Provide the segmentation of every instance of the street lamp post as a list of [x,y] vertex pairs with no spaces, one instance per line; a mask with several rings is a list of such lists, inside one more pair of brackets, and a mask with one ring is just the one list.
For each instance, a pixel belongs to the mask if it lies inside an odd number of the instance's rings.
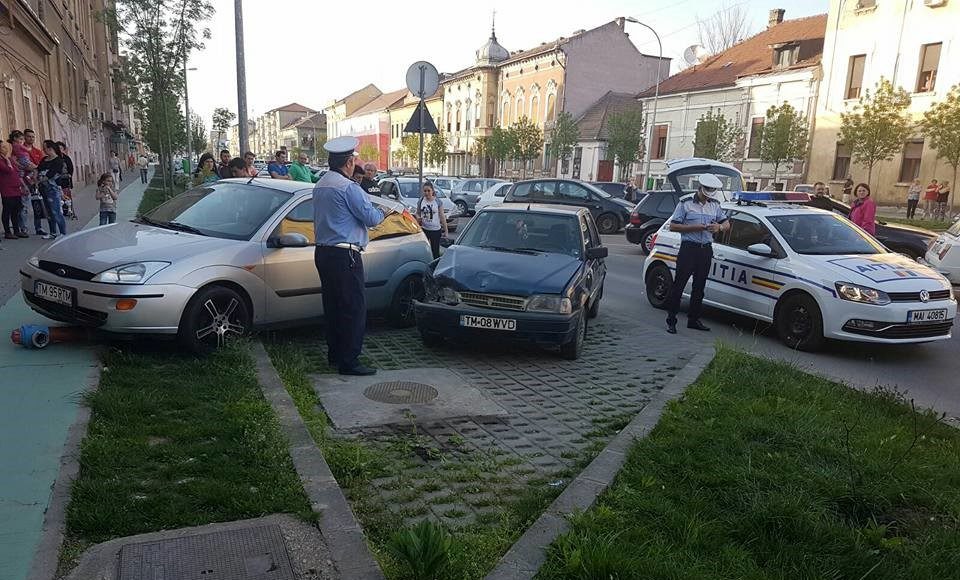
[[662,51],[662,43],[660,37],[653,28],[637,19],[632,17],[626,17],[625,20],[629,22],[638,24],[645,27],[653,33],[658,43],[658,48],[659,52],[658,57],[657,71],[652,115],[648,133],[649,135],[645,150],[645,165],[644,174],[645,180],[649,182],[651,178],[650,175],[651,155],[653,140],[653,132],[656,127],[656,118],[660,83],[661,79]]
[[192,172],[193,169],[192,160],[193,149],[192,144],[191,125],[189,105],[188,86],[187,71],[196,71],[197,67],[187,68],[187,58],[185,53],[183,60],[184,87],[185,105],[186,136],[187,146],[188,170],[188,177]]

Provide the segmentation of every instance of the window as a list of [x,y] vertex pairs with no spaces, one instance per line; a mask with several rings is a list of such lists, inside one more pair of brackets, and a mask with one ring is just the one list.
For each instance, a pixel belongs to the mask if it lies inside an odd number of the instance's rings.
[[471,129],[471,121],[469,117],[469,115],[468,114],[465,120],[465,131],[469,132]]
[[24,128],[33,128],[34,122],[33,123],[32,107],[29,99],[27,96],[23,96],[24,123]]
[[751,123],[749,148],[748,149],[748,158],[759,158],[761,154],[762,134],[765,122],[765,117],[754,117]]
[[4,89],[6,115],[7,129],[6,134],[19,127],[16,118],[14,104],[14,90],[9,86],[5,86],[5,91]]
[[525,117],[524,112],[524,99],[521,97],[516,100],[516,106],[514,114],[514,121],[518,121],[522,118]]
[[545,121],[552,121],[555,117],[555,106],[556,96],[553,94],[548,94],[546,102],[546,110],[544,118]]
[[657,195],[656,197],[660,199],[656,207],[656,213],[663,215],[671,215],[675,210],[678,203],[674,196],[668,194],[664,195]]
[[941,51],[942,43],[936,43],[921,46],[920,63],[916,88],[917,93],[934,91]]
[[455,130],[458,132],[462,131],[461,130],[461,123],[462,115],[461,110],[459,107],[456,112],[456,119]]
[[556,181],[532,181],[518,184],[512,192],[512,197],[519,199],[528,198],[532,200],[554,200],[556,196]]
[[847,82],[846,99],[855,99],[860,98],[863,81],[865,63],[866,55],[855,55],[850,57]]
[[539,106],[539,97],[534,95],[531,99],[531,113],[530,117],[534,124],[539,124],[540,117]]
[[651,154],[651,159],[664,159],[666,152],[668,129],[668,125],[658,125],[654,128],[653,147]]
[[877,5],[875,0],[857,0],[857,9],[862,9],[873,8]]
[[774,54],[774,68],[785,68],[796,64],[798,55],[799,47],[796,43],[788,46],[783,46],[775,49]]
[[452,113],[448,110],[447,117],[447,133],[451,132],[452,128]]
[[565,182],[560,182],[558,188],[558,193],[560,198],[567,201],[584,201],[590,198],[590,192],[585,188],[577,183]]
[[502,102],[501,121],[501,126],[505,127],[509,126],[509,117],[510,101],[506,100]]
[[832,179],[836,181],[845,180],[849,173],[851,160],[851,152],[850,147],[842,143],[837,143]]
[[919,177],[921,160],[924,142],[922,141],[912,141],[906,143],[904,147],[902,160],[899,178],[899,182],[903,183],[910,182]]
[[751,245],[761,243],[770,243],[771,239],[770,233],[764,225],[755,217],[744,213],[734,213],[730,218],[731,227],[725,238],[724,244],[740,249],[745,250]]

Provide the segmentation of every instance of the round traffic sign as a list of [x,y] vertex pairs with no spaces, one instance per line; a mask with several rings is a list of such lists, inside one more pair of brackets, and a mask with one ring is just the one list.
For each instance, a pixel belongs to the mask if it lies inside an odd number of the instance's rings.
[[428,62],[424,61],[418,61],[410,66],[406,74],[406,84],[409,91],[415,96],[422,99],[432,96],[439,87],[439,74],[435,66]]

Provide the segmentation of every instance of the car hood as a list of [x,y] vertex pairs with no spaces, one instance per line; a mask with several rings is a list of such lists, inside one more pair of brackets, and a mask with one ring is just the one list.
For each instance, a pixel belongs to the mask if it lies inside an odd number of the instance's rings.
[[884,222],[877,225],[884,228],[887,230],[891,230],[908,233],[916,235],[920,235],[932,239],[936,238],[938,234],[929,230],[909,225],[890,222]]
[[841,281],[873,287],[884,291],[903,292],[949,288],[949,282],[941,275],[931,268],[908,258],[900,254],[892,253],[869,255],[855,255],[823,256],[825,265],[835,277],[835,281]]
[[173,262],[240,243],[233,240],[189,234],[127,221],[82,231],[58,240],[44,248],[37,255],[38,259],[65,264],[91,272],[97,273],[116,266],[140,261],[162,261]]
[[620,198],[613,197],[611,198],[613,202],[629,211],[630,211],[634,208],[636,204],[632,203]]
[[552,253],[524,254],[455,245],[446,249],[432,273],[437,283],[459,290],[519,296],[529,296],[535,294],[561,294],[569,281],[582,264],[581,260],[568,255]]

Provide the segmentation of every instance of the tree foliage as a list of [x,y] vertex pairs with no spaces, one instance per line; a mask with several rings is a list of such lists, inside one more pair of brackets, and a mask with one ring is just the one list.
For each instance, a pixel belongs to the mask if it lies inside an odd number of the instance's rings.
[[[191,121],[190,128],[192,136],[191,141],[192,146],[191,151],[194,155],[205,152],[208,148],[207,132],[202,118],[195,112],[191,111],[190,117]],[[217,151],[211,151],[216,157]]]
[[527,163],[539,157],[543,149],[543,135],[538,125],[534,124],[531,120],[524,116],[517,120],[508,130],[512,135],[512,157],[521,163],[522,171],[522,175],[526,177],[526,171]]
[[[952,192],[955,190],[958,171],[960,167],[960,85],[956,85],[950,89],[945,100],[935,104],[925,112],[922,124],[923,132],[930,140],[930,146],[937,151],[937,157],[943,160],[953,168]],[[952,214],[954,204],[954,196],[951,192],[950,202]]]
[[772,106],[767,111],[763,130],[761,136],[760,156],[762,161],[774,164],[774,182],[777,180],[780,164],[805,157],[807,148],[808,136],[808,123],[804,115],[789,104],[785,102],[780,106]]
[[725,117],[718,109],[715,113],[712,109],[700,117],[696,127],[694,142],[694,156],[728,162],[737,158],[742,151],[741,147],[744,134],[743,129]]
[[572,116],[569,112],[564,111],[559,114],[550,132],[549,149],[551,156],[561,160],[568,158],[579,141],[580,137],[579,130]]
[[401,163],[405,163],[411,166],[418,164],[419,154],[420,135],[418,133],[404,135],[401,140],[402,148],[400,152],[402,160]]
[[697,19],[699,44],[705,48],[711,56],[712,55],[722,52],[750,36],[749,20],[750,14],[747,7],[740,4],[722,8],[710,16],[704,19]]
[[358,150],[359,158],[365,162],[374,162],[379,161],[379,150],[377,146],[369,143],[365,143],[360,145]]
[[909,94],[902,88],[893,86],[889,80],[881,78],[873,92],[867,90],[850,112],[841,113],[840,140],[850,147],[853,161],[868,168],[867,183],[871,183],[873,168],[877,162],[890,160],[902,150],[904,143],[913,130],[912,123],[907,110],[911,102]]
[[631,165],[640,158],[641,147],[643,143],[645,123],[642,111],[632,110],[619,113],[611,114],[608,119],[608,154],[613,156],[619,167],[618,179],[623,180],[628,173]]
[[493,128],[491,135],[486,140],[486,150],[488,156],[498,162],[501,172],[504,161],[510,157],[514,148],[515,134],[508,129],[497,126]]
[[[218,145],[223,139],[223,135],[228,131],[236,116],[236,115],[227,108],[219,107],[214,110],[212,118],[212,130],[216,132]],[[232,153],[239,155],[238,151]]]
[[438,131],[437,133],[431,135],[430,139],[425,142],[424,160],[426,164],[433,166],[440,166],[445,163],[447,156],[447,143],[446,138],[442,132]]

